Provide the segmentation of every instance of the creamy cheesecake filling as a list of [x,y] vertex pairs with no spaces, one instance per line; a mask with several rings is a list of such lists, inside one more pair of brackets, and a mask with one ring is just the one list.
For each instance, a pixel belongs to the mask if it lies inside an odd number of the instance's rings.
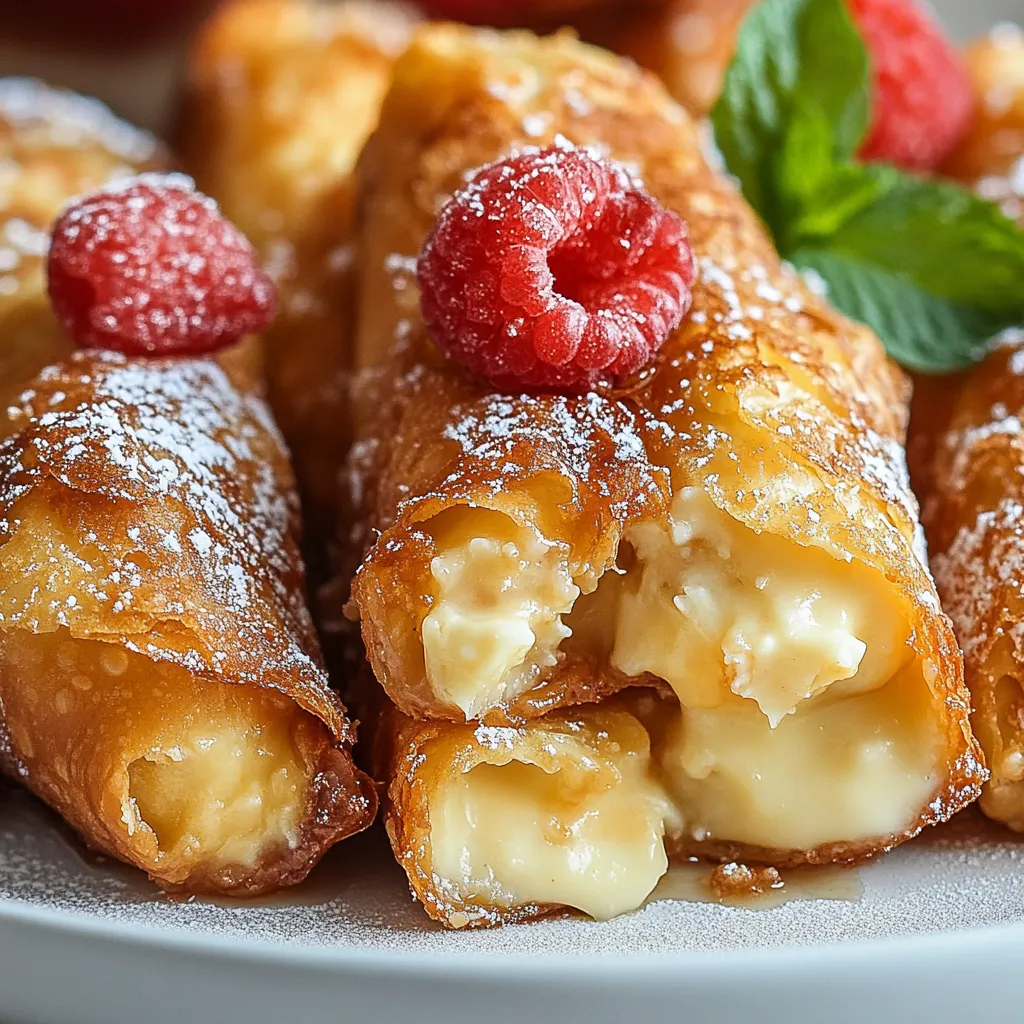
[[[445,772],[430,801],[432,870],[466,903],[509,908],[536,904],[573,907],[597,919],[606,919],[640,906],[668,867],[664,843],[665,819],[675,820],[661,787],[652,775],[648,735],[636,719],[622,711],[584,711],[575,719],[553,717],[521,729],[486,730],[484,750],[474,752],[473,766],[462,772]],[[456,911],[449,924],[469,923],[465,914]]]
[[237,866],[253,868],[264,854],[296,847],[306,802],[306,776],[288,729],[299,709],[267,707],[258,699],[241,701],[242,708],[229,702],[183,728],[174,744],[163,742],[129,765],[129,797],[123,809],[128,830],[141,824],[153,830],[162,855],[199,857],[210,871]]
[[930,711],[930,696],[920,679],[909,674],[883,688],[850,697],[814,700],[773,728],[751,702],[734,702],[710,709],[688,709],[675,717],[655,743],[655,756],[684,824],[685,835],[694,839],[742,843],[779,851],[808,850],[831,843],[856,843],[906,831],[931,800],[937,786],[937,752],[942,741]]
[[296,846],[308,803],[308,773],[298,744],[324,727],[287,698],[272,691],[204,681],[175,665],[153,662],[116,644],[76,638],[65,628],[35,635],[19,629],[0,634],[0,695],[12,753],[51,803],[72,822],[92,834],[117,834],[139,864],[175,881],[183,881],[196,866],[206,873],[248,871],[269,854]]
[[883,583],[858,565],[842,563],[818,548],[805,548],[783,538],[752,531],[716,507],[703,490],[690,487],[678,492],[666,521],[639,523],[626,534],[637,561],[622,583],[611,664],[631,677],[650,672],[670,683],[685,708],[715,708],[735,695],[756,706],[774,729],[800,705],[841,682],[845,693],[863,692],[884,684],[908,658],[908,627]]
[[570,611],[579,593],[569,573],[564,549],[517,525],[505,514],[483,509],[458,508],[439,516],[431,526],[438,552],[429,565],[435,589],[432,608],[422,622],[422,639],[427,677],[438,698],[459,708],[468,720],[530,688],[544,670],[557,663],[559,645],[571,633],[561,617]]

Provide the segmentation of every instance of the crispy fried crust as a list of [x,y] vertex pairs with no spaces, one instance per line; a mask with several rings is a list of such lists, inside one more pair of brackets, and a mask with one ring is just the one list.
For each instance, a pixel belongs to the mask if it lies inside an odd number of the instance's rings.
[[[27,645],[30,655],[4,657],[0,696],[7,707],[4,757],[6,768],[70,819],[90,844],[140,866],[167,886],[249,894],[300,881],[331,844],[369,825],[377,806],[374,787],[351,763],[353,735],[342,704],[328,685],[304,595],[304,574],[298,550],[297,500],[284,448],[261,400],[239,392],[214,362],[127,360],[112,354],[78,353],[68,362],[44,371],[6,417],[0,448],[0,631],[7,636],[8,654]],[[211,869],[201,856],[167,857],[122,819],[131,760],[142,755],[135,732],[153,727],[184,693],[196,693],[191,712],[202,721],[207,701],[222,700],[205,687],[245,688],[230,704],[259,701],[271,729],[275,720],[292,721],[292,738],[303,770],[307,807],[288,848],[267,849],[254,866]],[[154,683],[151,700],[136,690],[121,702],[89,698],[89,678],[56,696],[37,693],[36,661],[26,637],[44,645],[63,635],[79,653],[95,642],[114,652],[116,675],[139,686],[148,662]],[[53,703],[82,716],[69,734],[46,726]]]
[[[671,493],[694,484],[740,524],[865,565],[895,594],[911,628],[919,685],[926,688],[941,737],[933,796],[903,831],[866,842],[833,843],[811,850],[768,851],[735,844],[682,843],[678,852],[767,858],[777,864],[852,860],[895,845],[975,799],[985,772],[968,723],[968,702],[957,645],[921,556],[917,505],[909,491],[903,447],[909,389],[872,334],[832,311],[781,264],[757,219],[731,185],[704,163],[694,125],[654,80],[627,63],[560,36],[548,39],[434,27],[422,30],[396,66],[394,84],[359,169],[362,274],[357,339],[361,436],[354,452],[352,476],[365,509],[364,536],[372,542],[352,588],[370,663],[391,698],[405,714],[459,719],[459,711],[439,702],[426,681],[416,628],[431,600],[427,576],[435,549],[424,524],[442,510],[465,505],[498,510],[566,547],[571,574],[585,593],[614,562],[624,528],[662,512]],[[687,220],[700,268],[692,315],[640,377],[620,390],[568,397],[497,395],[438,354],[421,323],[412,263],[439,206],[471,169],[524,145],[549,143],[558,133],[576,144],[597,146],[635,171],[652,194]],[[630,683],[601,657],[568,654],[524,698],[483,715],[484,724],[505,726],[566,705],[600,699]],[[442,725],[407,726],[388,714],[377,729],[396,732],[401,755],[380,761],[391,782],[390,831],[399,860],[407,867],[422,854],[424,824],[409,809],[412,764],[407,729],[443,733]],[[808,484],[799,498],[777,494],[775,481],[794,473]]]
[[1024,220],[1024,30],[1005,24],[993,30],[991,34],[977,41],[966,50],[965,59],[977,99],[975,115],[970,129],[943,169],[945,173],[975,187],[984,196],[1002,204],[1008,215]]
[[334,510],[337,471],[346,442],[349,290],[352,172],[363,143],[375,124],[393,60],[405,46],[416,16],[402,4],[358,0],[329,5],[312,0],[232,0],[207,23],[194,48],[189,68],[189,100],[181,128],[181,143],[190,172],[257,247],[280,289],[280,311],[266,344],[269,399],[292,453],[308,517],[317,533]]

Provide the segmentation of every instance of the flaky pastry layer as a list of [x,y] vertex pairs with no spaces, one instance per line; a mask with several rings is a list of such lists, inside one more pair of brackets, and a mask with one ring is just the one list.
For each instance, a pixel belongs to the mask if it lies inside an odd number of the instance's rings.
[[948,431],[940,438],[933,477],[935,490],[925,504],[934,570],[944,607],[952,619],[964,652],[966,677],[974,705],[973,724],[989,764],[991,779],[982,792],[981,807],[989,816],[1024,831],[1024,443],[1024,336],[1011,332],[967,381],[958,395]]

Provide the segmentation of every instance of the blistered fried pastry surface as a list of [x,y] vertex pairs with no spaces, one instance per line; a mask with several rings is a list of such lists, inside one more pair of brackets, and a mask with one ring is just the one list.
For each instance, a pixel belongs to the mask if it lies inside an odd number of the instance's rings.
[[3,762],[8,771],[56,808],[95,847],[141,867],[164,886],[248,895],[301,880],[328,846],[372,821],[376,801],[372,784],[354,768],[349,751],[353,736],[342,705],[329,687],[304,599],[304,573],[297,546],[297,500],[282,443],[261,400],[237,390],[215,362],[128,360],[114,354],[80,353],[40,375],[4,418],[0,458],[0,694],[3,710]]
[[152,137],[119,120],[100,103],[26,79],[0,78],[0,407],[5,407],[38,371],[71,351],[71,343],[57,324],[46,295],[45,264],[51,224],[70,199],[113,180],[164,166],[165,157]]
[[364,0],[327,4],[313,0],[232,0],[209,21],[196,44],[190,63],[190,98],[181,138],[191,173],[256,246],[279,288],[280,312],[266,343],[269,397],[292,454],[314,527],[332,510],[339,459],[345,445],[345,373],[349,358],[348,335],[352,172],[363,143],[375,125],[393,61],[407,43],[415,17],[410,6]]
[[943,604],[954,623],[964,652],[966,673],[974,705],[973,725],[984,749],[992,775],[981,796],[981,807],[989,816],[1024,831],[1024,571],[1024,429],[1024,335],[1012,332],[971,375],[958,396],[948,432],[941,438],[936,458],[935,493],[926,505],[933,564]]
[[[684,852],[752,851],[774,863],[845,859],[889,847],[975,798],[984,772],[972,734],[956,643],[920,554],[917,506],[909,492],[903,447],[907,388],[872,334],[832,311],[783,266],[743,198],[704,162],[693,123],[654,80],[630,64],[561,36],[545,39],[431,26],[396,64],[394,85],[360,167],[359,420],[364,426],[352,464],[370,546],[352,588],[371,665],[388,695],[407,715],[508,726],[639,684],[673,690],[682,708],[651,743],[682,823],[672,845]],[[527,396],[496,393],[439,355],[421,324],[413,265],[437,209],[471,170],[518,147],[558,138],[594,147],[628,166],[658,200],[687,220],[700,267],[692,314],[642,375],[616,392]],[[835,752],[826,774],[849,783],[842,814],[802,814],[787,802],[792,781],[812,777]],[[823,721],[840,744],[819,743]],[[826,807],[828,792],[807,793]]]

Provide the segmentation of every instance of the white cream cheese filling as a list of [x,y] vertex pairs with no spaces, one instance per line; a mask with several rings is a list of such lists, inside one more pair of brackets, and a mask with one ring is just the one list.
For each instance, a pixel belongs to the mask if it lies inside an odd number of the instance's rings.
[[306,778],[288,734],[289,714],[282,725],[228,720],[224,713],[208,721],[196,721],[173,746],[163,746],[129,764],[129,800],[124,810],[129,834],[143,823],[155,832],[161,852],[197,856],[211,869],[236,865],[255,867],[266,850],[294,848],[305,812]]
[[439,552],[431,561],[430,569],[436,588],[433,605],[421,624],[426,675],[437,697],[459,708],[469,721],[501,702],[513,699],[536,682],[541,672],[557,663],[559,645],[571,632],[561,618],[570,611],[580,591],[571,580],[563,549],[518,526],[504,514],[482,509],[459,509],[435,538]]
[[455,887],[463,901],[481,900],[487,906],[510,907],[547,904],[572,907],[600,920],[640,907],[668,867],[663,835],[665,818],[673,816],[667,800],[650,771],[649,738],[633,717],[617,712],[600,716],[613,727],[594,737],[585,725],[574,732],[529,726],[522,730],[501,730],[508,740],[487,751],[486,760],[461,773],[446,773],[445,782],[434,792],[430,807],[432,871]]
[[632,677],[648,672],[667,680],[687,708],[715,708],[732,694],[755,703],[773,729],[803,703],[839,682],[850,681],[843,689],[848,694],[883,685],[907,657],[906,625],[897,611],[886,607],[885,592],[869,584],[870,576],[816,548],[803,548],[783,538],[756,533],[717,508],[702,489],[685,487],[677,494],[667,521],[638,523],[626,536],[635,550],[637,565],[627,575],[620,602],[612,664]]

